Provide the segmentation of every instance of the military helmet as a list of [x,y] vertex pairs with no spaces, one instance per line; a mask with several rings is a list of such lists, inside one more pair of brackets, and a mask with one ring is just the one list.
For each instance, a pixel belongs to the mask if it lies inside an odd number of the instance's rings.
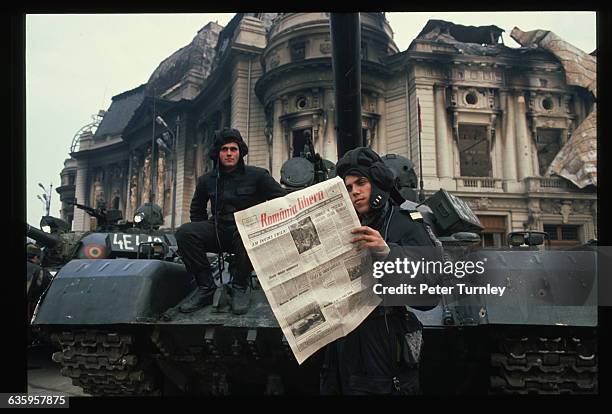
[[370,148],[364,147],[359,147],[345,153],[345,154],[338,162],[336,166],[336,174],[344,179],[348,175],[366,176],[369,179],[372,187],[372,192],[369,202],[371,208],[378,209],[385,205],[388,200],[395,183],[395,178],[393,173],[384,163],[380,156]]
[[248,155],[248,147],[244,141],[239,130],[232,128],[225,128],[219,132],[219,130],[215,131],[214,136],[213,146],[209,155],[212,160],[217,160],[222,146],[227,143],[233,142],[237,143],[239,148],[240,154],[239,154],[241,162],[244,156]]

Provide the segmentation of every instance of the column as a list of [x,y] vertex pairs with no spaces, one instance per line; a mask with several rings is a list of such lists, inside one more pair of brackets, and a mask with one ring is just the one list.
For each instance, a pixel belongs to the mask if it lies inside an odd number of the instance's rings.
[[336,142],[337,138],[336,133],[335,112],[336,108],[334,90],[330,89],[325,89],[325,109],[327,117],[327,125],[323,143],[323,158],[327,159],[335,163],[337,162],[337,146]]
[[280,172],[284,158],[283,155],[285,153],[284,146],[284,131],[279,118],[282,114],[282,103],[280,99],[275,99],[273,105],[273,112],[272,116],[273,120],[273,136],[271,153],[272,161],[272,171],[270,171],[274,179],[280,182]]
[[435,130],[437,172],[439,178],[451,178],[451,166],[450,155],[447,132],[447,124],[445,104],[444,87],[439,85],[434,85],[435,113]]
[[[387,153],[386,144],[386,115],[385,100],[384,96],[378,96],[377,101],[377,111],[381,116],[378,123],[376,137],[376,147],[375,151],[380,155],[384,155]],[[406,130],[409,131],[409,120],[407,120],[406,126]],[[405,145],[409,146],[411,144],[408,138]],[[407,100],[406,105],[410,104]]]
[[533,176],[532,163],[532,157],[530,137],[530,133],[527,126],[525,97],[521,94],[516,98],[516,114],[515,118],[517,149],[516,147],[517,161],[517,170],[518,180],[521,181],[528,177]]
[[[78,203],[87,205],[89,201],[87,196],[88,192],[87,184],[88,176],[88,159],[81,159],[77,161],[77,169],[75,187],[75,197]],[[75,207],[73,219],[72,230],[77,231],[84,231],[89,230],[89,215],[83,210]]]
[[514,122],[515,124],[514,98],[512,92],[501,92],[501,101],[504,106],[504,128],[502,140],[503,144],[503,159],[499,160],[502,162],[503,170],[503,176],[504,180],[517,181],[516,165],[515,132]]

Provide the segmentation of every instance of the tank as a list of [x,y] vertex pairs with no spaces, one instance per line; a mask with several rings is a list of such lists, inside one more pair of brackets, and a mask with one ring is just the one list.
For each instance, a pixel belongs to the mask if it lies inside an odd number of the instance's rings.
[[[195,287],[181,262],[172,232],[158,232],[149,221],[154,209],[150,206],[137,213],[150,233],[140,233],[144,228],[123,227],[119,232],[89,233],[77,255],[59,270],[40,302],[32,323],[50,334],[61,350],[52,355],[63,373],[90,395],[137,395],[318,394],[321,350],[298,366],[254,274],[250,312],[238,316],[230,313],[224,289],[218,289],[213,305],[189,314],[178,313],[178,305]],[[593,250],[566,252],[540,250],[536,237],[525,233],[520,244],[481,253],[477,247],[482,226],[467,204],[442,189],[422,202],[417,198],[417,176],[410,160],[390,153],[382,158],[396,173],[399,193],[393,199],[432,227],[452,259],[459,260],[484,253],[494,264],[488,277],[500,279],[514,287],[503,306],[491,304],[482,296],[458,297],[443,294],[438,305],[429,311],[414,311],[424,326],[425,349],[421,359],[424,394],[567,392],[597,392],[596,308],[590,306],[594,292],[585,295],[583,303],[573,308],[555,305],[554,286],[573,287],[576,271],[584,275],[593,270]],[[359,54],[359,15],[331,13],[332,57],[336,93],[338,150],[339,155],[362,144],[359,84]],[[309,141],[302,157],[292,158],[282,168],[283,184],[290,190],[302,188],[334,175],[333,163],[317,157]],[[216,255],[209,255],[218,285],[228,280],[228,274],[217,266]],[[518,243],[518,234],[508,239]],[[583,280],[587,287],[593,286],[590,280]]]
[[[461,296],[458,292],[441,296],[438,306],[428,311],[412,310],[423,324],[425,345],[422,357],[421,382],[424,393],[430,395],[481,394],[595,394],[598,390],[597,371],[597,263],[596,242],[565,250],[550,250],[547,233],[532,231],[512,232],[507,235],[506,246],[499,248],[480,248],[480,223],[467,204],[442,189],[420,203],[408,200],[402,204],[403,208],[421,213],[424,221],[434,230],[450,259],[456,261],[487,261],[485,279],[493,285],[506,286],[508,290],[502,299],[492,300],[484,295]],[[402,193],[416,195],[416,173],[405,167],[412,165],[406,158],[391,154],[382,158],[395,174]]]
[[[252,303],[247,315],[236,316],[231,313],[223,289],[219,289],[213,305],[189,314],[178,313],[178,305],[196,288],[192,276],[187,273],[177,253],[173,233],[154,229],[160,224],[151,218],[159,207],[148,205],[136,211],[134,228],[122,223],[122,231],[111,231],[109,222],[104,224],[106,231],[90,233],[81,239],[82,244],[77,255],[60,269],[42,298],[32,321],[33,325],[47,334],[60,350],[53,354],[53,360],[61,365],[61,373],[90,395],[99,396],[267,394],[315,394],[318,390],[318,372],[317,357],[299,367],[254,276]],[[216,282],[221,286],[230,279],[227,270],[219,272],[217,255],[211,253],[210,258]]]

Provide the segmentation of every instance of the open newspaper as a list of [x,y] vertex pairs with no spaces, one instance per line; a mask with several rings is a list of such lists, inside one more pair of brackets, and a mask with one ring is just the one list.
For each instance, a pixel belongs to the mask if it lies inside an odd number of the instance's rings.
[[358,326],[382,300],[372,292],[373,280],[371,276],[372,260],[368,249],[358,250],[350,241],[355,235],[351,234],[351,229],[361,226],[342,179],[337,177],[307,188],[236,213],[235,218],[243,242],[274,314],[299,364],[319,349],[332,341],[349,333]]

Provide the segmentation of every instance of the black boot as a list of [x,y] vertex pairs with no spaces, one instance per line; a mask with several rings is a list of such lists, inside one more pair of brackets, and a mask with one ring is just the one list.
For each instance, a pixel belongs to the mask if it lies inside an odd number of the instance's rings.
[[214,294],[217,288],[210,288],[199,286],[192,294],[189,298],[184,301],[179,307],[179,311],[183,313],[190,313],[195,311],[208,305],[212,304]]
[[207,305],[212,304],[216,286],[210,269],[205,269],[194,274],[194,277],[198,286],[198,288],[193,292],[191,296],[184,301],[179,307],[179,311],[183,313],[191,313]]
[[232,285],[232,298],[231,303],[232,313],[239,315],[247,312],[250,304],[251,289],[248,285],[243,287],[236,285]]

